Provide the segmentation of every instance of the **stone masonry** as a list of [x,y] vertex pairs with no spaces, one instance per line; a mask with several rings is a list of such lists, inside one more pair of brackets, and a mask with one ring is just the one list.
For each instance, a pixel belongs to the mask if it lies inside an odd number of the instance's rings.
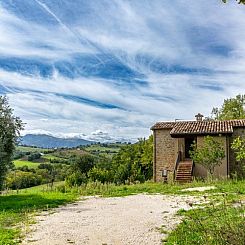
[[170,136],[170,129],[163,129],[159,130],[155,130],[154,135],[155,144],[154,155],[155,159],[154,170],[154,181],[159,182],[163,180],[162,174],[162,170],[165,169],[172,171],[174,170],[176,158],[177,156],[177,144],[176,139],[175,139]]

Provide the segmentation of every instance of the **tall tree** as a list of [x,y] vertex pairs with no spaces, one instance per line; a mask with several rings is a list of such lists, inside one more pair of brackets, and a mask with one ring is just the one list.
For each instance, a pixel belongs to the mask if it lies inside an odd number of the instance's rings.
[[0,190],[2,189],[5,176],[9,167],[11,164],[11,158],[14,152],[15,146],[19,136],[20,136],[20,132],[23,128],[23,124],[21,120],[13,114],[13,110],[10,106],[9,104],[6,96],[0,96]]
[[245,117],[245,112],[244,108],[245,104],[245,95],[238,95],[234,98],[225,99],[221,108],[213,108],[212,113],[212,117],[217,120],[221,120],[238,119],[244,119]]
[[[237,4],[245,4],[245,0],[237,0],[235,1],[239,3]],[[229,1],[227,0],[221,0],[225,3],[227,3]]]
[[220,142],[216,140],[212,137],[211,136],[207,136],[205,137],[204,138],[203,145],[199,147],[200,146],[197,147],[196,143],[193,144],[192,149],[190,152],[191,158],[194,162],[203,166],[207,169],[209,174],[212,176],[214,172],[215,167],[221,165],[222,161],[225,157],[225,153],[223,148]]

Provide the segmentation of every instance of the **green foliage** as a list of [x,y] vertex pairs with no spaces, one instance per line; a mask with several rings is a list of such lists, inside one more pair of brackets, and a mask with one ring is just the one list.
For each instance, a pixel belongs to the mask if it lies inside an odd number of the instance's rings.
[[86,155],[76,156],[72,159],[72,168],[74,172],[85,174],[87,177],[89,170],[93,168],[95,164],[95,160],[94,156],[93,156],[89,154],[84,154]]
[[[237,0],[235,1],[239,3],[237,4],[245,4],[245,0]],[[229,1],[227,0],[221,0],[225,3],[227,3]]]
[[69,186],[82,184],[91,181],[95,182],[98,181],[102,183],[114,183],[118,184],[127,183],[143,182],[152,178],[153,152],[153,138],[152,136],[147,140],[141,139],[135,144],[128,144],[122,146],[118,153],[114,154],[112,158],[103,154],[94,156],[89,154],[85,154],[78,156],[73,157],[71,161],[71,168],[72,174],[67,176],[66,181]]
[[13,111],[13,110],[9,105],[8,101],[6,97],[0,96],[0,191],[2,188],[5,176],[9,167],[11,163],[12,157],[15,149],[15,145],[20,134],[20,130],[24,129],[23,128],[23,124],[21,120],[17,117],[14,116]]
[[85,173],[74,172],[66,178],[66,183],[69,187],[76,186],[81,186],[83,184],[88,182],[88,179]]
[[39,185],[42,183],[42,177],[39,175],[35,173],[31,172],[25,172],[17,170],[18,171],[13,171],[8,174],[6,180],[6,186],[7,188],[16,189],[26,188]]
[[245,159],[245,139],[240,138],[242,137],[237,137],[232,143],[231,148],[235,151],[236,155],[236,160],[239,161],[244,161]]
[[245,174],[245,139],[244,139],[239,136],[232,142],[231,147],[234,150],[236,158],[236,161],[240,163],[236,165],[235,164],[236,169],[236,173],[239,178],[243,178]]
[[113,157],[112,162],[113,169],[114,173],[114,182],[119,184],[129,182],[129,183],[137,181],[143,182],[152,178],[153,170],[152,171],[153,161],[153,136],[149,136],[151,137],[147,140],[143,139],[139,139],[139,141],[135,144],[127,145],[121,148],[119,152]]
[[209,174],[213,175],[214,169],[217,166],[221,165],[222,161],[225,157],[225,153],[223,148],[220,142],[216,140],[212,137],[211,136],[207,136],[205,137],[204,138],[203,145],[201,146],[197,146],[196,143],[193,144],[192,149],[190,152],[191,159],[196,163],[200,164],[206,168],[208,170]]
[[88,175],[89,179],[94,182],[98,181],[102,183],[107,183],[111,182],[112,178],[112,174],[110,170],[94,167],[89,171]]
[[41,158],[41,154],[38,152],[33,152],[35,153],[31,153],[28,157],[28,161],[32,161],[37,160]]
[[245,104],[245,95],[238,95],[234,98],[225,99],[223,105],[222,104],[221,108],[213,108],[212,113],[214,119],[219,120],[241,119],[245,118],[245,112],[244,108]]

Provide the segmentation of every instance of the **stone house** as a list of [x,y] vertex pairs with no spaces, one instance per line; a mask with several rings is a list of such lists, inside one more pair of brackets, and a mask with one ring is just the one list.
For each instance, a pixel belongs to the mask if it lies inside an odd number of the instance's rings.
[[226,177],[234,173],[239,173],[240,166],[235,160],[235,156],[231,146],[233,139],[239,136],[245,137],[245,119],[237,120],[210,121],[202,120],[203,115],[199,114],[196,117],[196,121],[157,122],[151,129],[153,131],[154,143],[153,177],[155,182],[159,182],[165,179],[172,173],[176,181],[183,182],[192,181],[193,176],[203,178],[207,177],[207,170],[202,166],[198,164],[194,164],[190,158],[190,153],[189,155],[190,148],[195,140],[197,147],[201,146],[205,135],[209,135],[215,137],[222,145],[225,152],[225,157],[220,166],[215,167],[214,176],[217,177]]

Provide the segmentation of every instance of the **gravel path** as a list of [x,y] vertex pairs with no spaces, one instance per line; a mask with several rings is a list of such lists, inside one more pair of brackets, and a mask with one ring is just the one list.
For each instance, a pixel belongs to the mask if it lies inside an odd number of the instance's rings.
[[159,228],[165,230],[172,230],[180,221],[180,217],[174,215],[179,209],[183,208],[188,209],[189,207],[188,202],[193,202],[194,197],[153,195],[149,195],[142,194],[124,197],[108,198],[90,197],[72,204],[63,207],[57,208],[53,214],[47,215],[42,215],[37,217],[37,223],[31,227],[32,231],[22,244],[45,245],[60,245],[75,244],[80,245],[84,244],[93,245],[142,245],[146,244],[155,245],[161,244],[161,240],[167,235],[160,233]]

